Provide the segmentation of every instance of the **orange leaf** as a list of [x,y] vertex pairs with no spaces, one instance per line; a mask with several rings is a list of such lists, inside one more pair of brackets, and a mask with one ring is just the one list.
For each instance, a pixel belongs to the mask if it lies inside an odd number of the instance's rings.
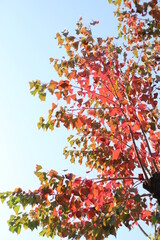
[[61,97],[61,93],[59,92],[54,93],[56,94],[57,99],[58,101]]
[[79,127],[81,127],[83,124],[83,122],[78,118],[76,126]]
[[55,89],[57,85],[57,82],[52,80],[51,81],[48,86],[48,90],[53,94]]
[[52,58],[48,59],[50,60],[50,64],[51,63],[55,60]]
[[126,99],[120,102],[124,105],[127,104],[128,104],[128,100]]
[[70,96],[73,100],[76,100],[77,98],[77,96],[78,95],[74,94]]
[[141,215],[141,219],[144,220],[148,218],[149,216],[150,218],[151,212],[152,211],[146,210],[142,210]]
[[123,31],[126,35],[126,26],[124,25],[122,31],[123,29]]
[[138,117],[141,123],[143,121],[143,117],[141,113],[138,112]]
[[115,128],[113,123],[114,122],[110,121],[110,126],[112,134],[114,131],[115,133]]
[[136,123],[138,124],[134,124],[134,126],[132,128],[134,132],[138,130],[140,130],[140,124]]
[[66,100],[67,104],[70,104],[71,98],[70,96],[67,96],[65,100]]
[[54,170],[50,170],[50,171],[48,175],[49,176],[52,178],[54,176],[58,174],[59,173]]
[[52,214],[54,215],[52,216],[57,216],[57,212],[55,208],[54,207]]
[[68,87],[69,83],[69,81],[65,81],[61,80],[59,83],[59,85],[61,88],[65,88]]
[[53,110],[58,106],[56,104],[52,103],[52,110]]

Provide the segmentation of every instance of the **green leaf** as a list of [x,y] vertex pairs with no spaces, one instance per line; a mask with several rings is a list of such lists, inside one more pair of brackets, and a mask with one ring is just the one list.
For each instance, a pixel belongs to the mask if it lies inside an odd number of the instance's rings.
[[141,200],[140,196],[139,195],[138,193],[134,198],[135,202],[140,202]]
[[5,193],[0,193],[0,198],[2,203],[6,200],[7,196],[8,198],[10,194],[11,196],[11,192],[3,192]]
[[21,230],[21,225],[20,224],[18,225],[16,230],[17,234],[20,234]]
[[159,213],[158,212],[157,214],[152,216],[152,225],[154,225],[159,221],[160,217]]
[[31,90],[31,94],[34,96],[35,96],[38,90],[36,89],[32,91]]
[[17,205],[13,207],[13,208],[15,212],[17,216],[20,208],[20,205]]
[[125,213],[124,213],[122,217],[123,221],[125,226],[128,227],[129,224],[127,223],[129,223],[130,215],[131,214]]
[[44,237],[46,233],[46,229],[44,227],[43,230],[38,234],[43,237]]
[[118,25],[118,29],[119,31],[121,27],[121,23],[119,23]]

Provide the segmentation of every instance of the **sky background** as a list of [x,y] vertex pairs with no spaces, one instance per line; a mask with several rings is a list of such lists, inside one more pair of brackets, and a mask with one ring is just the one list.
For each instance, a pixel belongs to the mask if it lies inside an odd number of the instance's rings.
[[[34,173],[36,164],[41,164],[45,170],[54,169],[62,173],[64,169],[76,173],[77,175],[86,177],[86,169],[77,165],[71,165],[69,161],[65,160],[62,154],[64,146],[67,145],[67,136],[70,134],[63,128],[57,129],[53,132],[38,131],[37,124],[40,116],[47,116],[48,110],[51,106],[51,98],[47,98],[46,102],[41,102],[38,98],[31,95],[29,89],[29,81],[39,79],[44,82],[48,82],[52,79],[57,79],[58,77],[49,61],[49,57],[62,58],[63,52],[57,47],[57,42],[54,38],[57,32],[66,29],[73,33],[77,22],[82,15],[83,21],[87,25],[93,20],[99,20],[100,24],[93,29],[94,36],[99,37],[104,37],[116,35],[117,31],[117,23],[113,13],[114,9],[112,5],[109,5],[107,0],[85,0],[77,1],[69,0],[65,1],[45,0],[26,0],[8,0],[4,1],[0,0],[0,5],[0,104],[0,192],[8,190],[14,190],[15,187],[21,187],[26,190],[30,189],[33,190],[39,186],[39,182]],[[0,232],[2,240],[29,240],[48,239],[39,237],[38,231],[31,232],[22,230],[20,235],[12,234],[8,229],[7,220],[12,212],[6,205],[0,203]],[[123,240],[128,239],[132,240],[147,239],[137,227],[132,231],[128,232],[127,228],[123,227],[118,231],[117,240]],[[151,227],[144,226],[147,233],[152,232]],[[110,237],[109,240],[115,239],[114,237]],[[62,239],[56,236],[56,240]]]

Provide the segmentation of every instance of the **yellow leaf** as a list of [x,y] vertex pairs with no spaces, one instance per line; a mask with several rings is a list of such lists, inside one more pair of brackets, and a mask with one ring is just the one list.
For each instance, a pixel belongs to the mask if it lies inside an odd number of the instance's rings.
[[36,165],[36,172],[37,172],[42,169],[42,166],[40,165]]
[[121,4],[121,0],[117,0],[117,3],[120,7]]
[[138,57],[138,52],[136,47],[133,52],[134,55],[137,59]]
[[[119,5],[120,7],[121,3],[121,0],[118,0],[114,2],[113,1],[114,5]],[[110,0],[109,2],[111,2]]]
[[30,88],[31,90],[34,86],[34,82],[29,82]]

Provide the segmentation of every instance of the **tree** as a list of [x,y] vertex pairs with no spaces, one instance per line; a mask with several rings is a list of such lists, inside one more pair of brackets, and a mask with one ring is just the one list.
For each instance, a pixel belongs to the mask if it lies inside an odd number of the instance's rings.
[[[0,193],[2,203],[6,200],[9,207],[14,209],[15,213],[8,222],[12,232],[20,233],[22,226],[32,230],[41,225],[41,236],[53,237],[57,234],[62,237],[67,237],[71,239],[80,239],[81,235],[88,239],[103,239],[111,234],[116,236],[116,230],[124,224],[129,229],[141,220],[147,224],[152,223],[155,227],[155,239],[158,239],[158,226],[160,222],[160,216],[158,204],[160,200],[159,185],[160,174],[159,169],[159,156],[160,128],[158,99],[159,95],[160,47],[159,42],[160,13],[157,1],[153,0],[141,4],[140,1],[124,2],[117,0],[118,8],[115,14],[119,21],[119,34],[117,38],[93,38],[91,27],[99,22],[93,21],[89,27],[84,26],[81,18],[77,24],[76,35],[72,37],[67,30],[57,34],[58,45],[66,50],[66,56],[60,60],[52,58],[50,60],[59,76],[59,81],[52,80],[48,83],[42,83],[38,80],[30,83],[31,95],[39,95],[40,100],[45,101],[46,94],[52,94],[54,100],[46,121],[42,116],[38,124],[38,128],[54,130],[54,128],[62,125],[68,129],[74,130],[68,140],[70,147],[64,149],[64,157],[69,159],[73,164],[76,160],[80,165],[84,160],[87,167],[97,171],[97,179],[83,179],[71,173],[60,175],[54,170],[45,173],[41,166],[37,165],[35,175],[40,179],[40,188],[33,191],[24,192],[20,187],[11,192]],[[31,210],[20,212],[20,205],[24,208],[30,206]],[[139,184],[149,192],[145,193],[138,188]]]

